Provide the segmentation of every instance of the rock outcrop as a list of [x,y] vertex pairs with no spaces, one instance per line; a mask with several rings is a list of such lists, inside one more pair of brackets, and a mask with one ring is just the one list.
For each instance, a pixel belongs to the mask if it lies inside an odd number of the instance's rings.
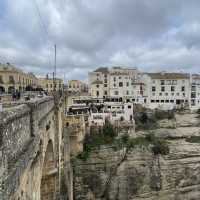
[[[139,147],[127,152],[125,148],[120,150],[115,151],[112,147],[102,147],[101,149],[93,151],[87,161],[82,161],[77,159],[74,163],[74,199],[77,200],[200,200],[200,143],[193,143],[187,142],[186,138],[193,136],[200,136],[199,120],[196,115],[189,115],[185,116],[178,116],[175,128],[160,128],[154,131],[157,136],[165,138],[169,143],[170,151],[168,155],[154,155],[149,147]],[[144,130],[143,132],[136,134],[147,134]]]

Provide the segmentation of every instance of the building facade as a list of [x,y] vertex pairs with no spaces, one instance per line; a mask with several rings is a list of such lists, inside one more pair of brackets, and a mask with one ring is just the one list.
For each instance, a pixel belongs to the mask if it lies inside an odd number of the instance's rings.
[[54,87],[55,89],[55,91],[63,91],[64,85],[63,80],[58,78],[52,79],[54,78],[49,78],[48,76],[45,78],[39,78],[39,84],[41,88],[45,91],[50,92],[54,91]]
[[89,87],[91,96],[95,98],[103,99],[107,99],[111,98],[116,100],[117,101],[123,101],[124,98],[129,99],[129,97],[131,97],[135,94],[133,84],[135,83],[139,83],[138,80],[138,71],[136,68],[132,68],[114,67],[110,69],[109,69],[105,67],[100,67],[102,68],[99,68],[93,72],[89,73],[89,81],[90,85]]
[[137,104],[141,104],[144,106],[152,109],[157,108],[163,109],[184,108],[196,109],[200,108],[200,74],[195,74],[191,75],[188,73],[174,73],[170,72],[148,73],[141,73],[135,68],[112,67],[111,69],[107,68],[99,68],[93,72],[89,73],[89,83],[90,93],[93,98],[99,99],[100,102],[104,102],[108,101],[113,102],[131,102]]
[[67,89],[69,93],[82,93],[87,92],[87,84],[79,80],[69,80],[68,83],[68,87]]
[[38,80],[34,74],[30,73],[26,73],[12,65],[8,63],[6,64],[0,64],[0,93],[12,93],[13,91],[17,91],[17,90],[22,92],[23,91],[37,88],[38,84]]
[[193,74],[191,80],[191,93],[190,106],[192,109],[196,109],[200,108],[200,74]]
[[147,90],[147,104],[148,104],[150,108],[164,107],[169,108],[177,106],[180,107],[185,107],[189,106],[190,102],[190,74],[182,73],[170,73],[163,72],[159,73],[148,73],[144,76],[144,80]]
[[109,72],[108,68],[104,67],[101,67],[94,71],[89,73],[89,88],[91,96],[95,98],[102,99],[108,96],[110,96],[109,91]]

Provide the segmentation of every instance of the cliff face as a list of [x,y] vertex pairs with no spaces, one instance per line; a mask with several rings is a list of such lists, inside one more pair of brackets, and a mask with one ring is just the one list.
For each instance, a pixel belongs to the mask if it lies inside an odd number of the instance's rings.
[[[148,200],[200,200],[200,143],[196,143],[186,142],[185,138],[195,135],[200,136],[199,120],[195,115],[190,115],[184,118],[180,116],[177,116],[174,128],[166,128],[163,121],[159,129],[155,130],[155,134],[161,137],[168,138],[170,150],[170,154],[163,156],[153,154],[150,148],[138,147],[127,153],[125,149],[115,151],[110,147],[103,147],[97,151],[93,151],[88,160],[84,161],[77,160],[74,164],[74,200],[81,200]],[[136,133],[139,134],[143,134],[146,132]]]

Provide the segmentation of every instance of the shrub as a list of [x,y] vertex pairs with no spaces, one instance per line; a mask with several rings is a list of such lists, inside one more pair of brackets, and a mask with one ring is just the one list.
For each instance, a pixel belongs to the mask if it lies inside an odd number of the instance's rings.
[[112,125],[107,119],[105,123],[105,124],[102,129],[97,129],[95,128],[91,129],[91,133],[86,135],[83,144],[83,152],[79,154],[78,154],[77,158],[79,159],[86,160],[89,158],[90,152],[94,149],[98,148],[102,145],[115,143],[114,142],[116,134],[117,135],[115,130]]
[[192,143],[200,143],[200,136],[191,136],[190,138],[186,138],[186,141]]
[[198,109],[196,113],[200,115],[200,109]]
[[173,110],[166,111],[160,110],[156,110],[154,114],[155,118],[159,120],[166,119],[174,119],[175,115]]
[[169,154],[169,148],[166,142],[162,140],[159,140],[155,142],[152,148],[152,150],[155,156],[156,155],[161,154],[161,155],[165,155]]
[[117,135],[115,130],[114,129],[113,125],[107,120],[105,120],[105,123],[103,127],[103,135],[107,137],[113,138]]

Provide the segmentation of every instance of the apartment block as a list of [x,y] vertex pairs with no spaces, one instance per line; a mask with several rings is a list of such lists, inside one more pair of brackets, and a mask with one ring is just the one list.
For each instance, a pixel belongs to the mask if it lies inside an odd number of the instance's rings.
[[9,63],[5,64],[0,64],[0,94],[3,93],[12,93],[12,92],[17,90],[20,91],[24,91],[30,89],[35,89],[38,85],[38,80],[34,74],[30,73],[26,73],[19,69]]
[[137,104],[141,104],[146,107],[153,109],[158,108],[162,109],[185,108],[196,109],[200,108],[200,74],[179,73],[169,72],[147,73],[143,73],[139,71],[135,68],[113,67],[114,68],[99,68],[93,72],[89,73],[90,87],[90,92],[92,97],[97,99],[101,102],[130,102]]
[[144,77],[144,82],[146,86],[148,99],[147,97],[147,104],[148,104],[150,108],[163,107],[168,107],[181,106],[185,106],[183,107],[189,106],[190,94],[190,74],[184,73],[170,73],[163,72],[159,73],[147,73]]
[[68,83],[68,85],[67,89],[68,93],[82,93],[87,92],[88,88],[87,84],[79,80],[69,80]]

